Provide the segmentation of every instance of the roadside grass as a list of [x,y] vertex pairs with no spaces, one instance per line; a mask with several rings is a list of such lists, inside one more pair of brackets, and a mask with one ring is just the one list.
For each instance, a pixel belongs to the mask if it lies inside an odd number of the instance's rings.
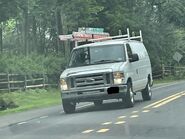
[[25,111],[38,108],[42,108],[56,105],[61,104],[61,102],[60,91],[56,89],[47,89],[49,90],[41,89],[36,89],[36,90],[18,91],[10,93],[6,93],[0,94],[0,97],[4,99],[6,102],[10,102],[13,101],[16,105],[20,106],[18,107],[13,109],[9,109],[2,111],[0,111],[0,116],[3,115]]
[[166,77],[162,79],[156,79],[154,80],[154,84],[158,84],[169,83],[174,82],[181,81],[185,80],[185,78],[183,79],[184,78],[179,79],[181,78],[177,78],[173,76],[168,76],[170,77]]

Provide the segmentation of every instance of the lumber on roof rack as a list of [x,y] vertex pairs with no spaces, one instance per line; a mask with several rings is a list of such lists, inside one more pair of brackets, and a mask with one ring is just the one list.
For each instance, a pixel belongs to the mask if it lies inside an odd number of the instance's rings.
[[[136,40],[140,39],[141,42],[143,42],[142,32],[140,29],[139,34],[139,36],[132,36],[130,35],[130,31],[128,27],[127,29],[127,34],[123,35],[113,36],[109,36],[109,33],[106,33],[100,34],[104,36],[102,36],[98,35],[101,36],[97,39],[93,39],[93,34],[86,34],[79,32],[73,32],[73,34],[69,35],[60,35],[59,37],[61,41],[74,41],[75,43],[75,47],[79,46],[78,45],[78,43],[87,42],[85,43],[90,43],[101,42],[111,40],[128,40],[128,41],[132,40]],[[75,33],[77,37],[76,39],[75,37]]]

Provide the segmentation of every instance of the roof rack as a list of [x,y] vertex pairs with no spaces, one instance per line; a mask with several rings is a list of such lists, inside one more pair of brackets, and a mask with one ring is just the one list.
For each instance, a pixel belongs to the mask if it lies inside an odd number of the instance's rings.
[[132,36],[131,38],[130,33],[130,31],[128,27],[127,30],[127,34],[123,35],[113,36],[107,37],[96,39],[90,39],[86,41],[93,42],[98,42],[110,40],[114,40],[118,39],[129,40],[127,41],[133,40],[140,39],[141,42],[143,42],[142,32],[140,29],[139,34],[139,36]]
[[[73,34],[67,35],[60,35],[59,37],[61,41],[74,41],[75,43],[75,47],[79,46],[78,45],[78,43],[85,42],[90,43],[101,42],[111,40],[128,40],[128,41],[132,40],[136,40],[140,39],[141,42],[143,42],[142,32],[140,29],[139,34],[139,36],[135,36],[134,34],[136,33],[132,32],[132,36],[130,35],[130,31],[128,27],[127,29],[127,34],[123,35],[113,36],[109,36],[109,33],[105,33],[95,34],[90,33],[90,34],[82,32],[73,32]],[[119,34],[121,34],[121,32],[119,29]],[[99,39],[94,39],[95,37],[95,36]]]

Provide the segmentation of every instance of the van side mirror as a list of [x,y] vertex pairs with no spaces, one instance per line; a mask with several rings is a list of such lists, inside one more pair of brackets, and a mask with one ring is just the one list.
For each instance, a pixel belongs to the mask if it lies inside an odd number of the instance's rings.
[[128,60],[131,62],[134,62],[139,61],[139,57],[138,54],[132,54],[132,58]]

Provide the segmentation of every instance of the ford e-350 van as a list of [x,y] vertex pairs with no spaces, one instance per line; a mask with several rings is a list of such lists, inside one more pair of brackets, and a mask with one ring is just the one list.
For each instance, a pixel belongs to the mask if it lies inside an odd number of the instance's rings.
[[151,100],[152,95],[151,88],[153,82],[152,75],[151,65],[148,53],[142,41],[142,35],[140,35],[141,41],[131,40],[138,37],[122,38],[100,42],[93,43],[77,47],[73,49],[70,61],[68,67],[62,74],[60,78],[61,93],[63,106],[65,112],[70,113],[74,112],[76,107],[76,103],[85,102],[94,102],[95,105],[101,105],[103,102],[103,100],[112,99],[122,99],[123,104],[127,107],[133,107],[135,102],[134,96],[137,91],[142,93],[143,100]]

